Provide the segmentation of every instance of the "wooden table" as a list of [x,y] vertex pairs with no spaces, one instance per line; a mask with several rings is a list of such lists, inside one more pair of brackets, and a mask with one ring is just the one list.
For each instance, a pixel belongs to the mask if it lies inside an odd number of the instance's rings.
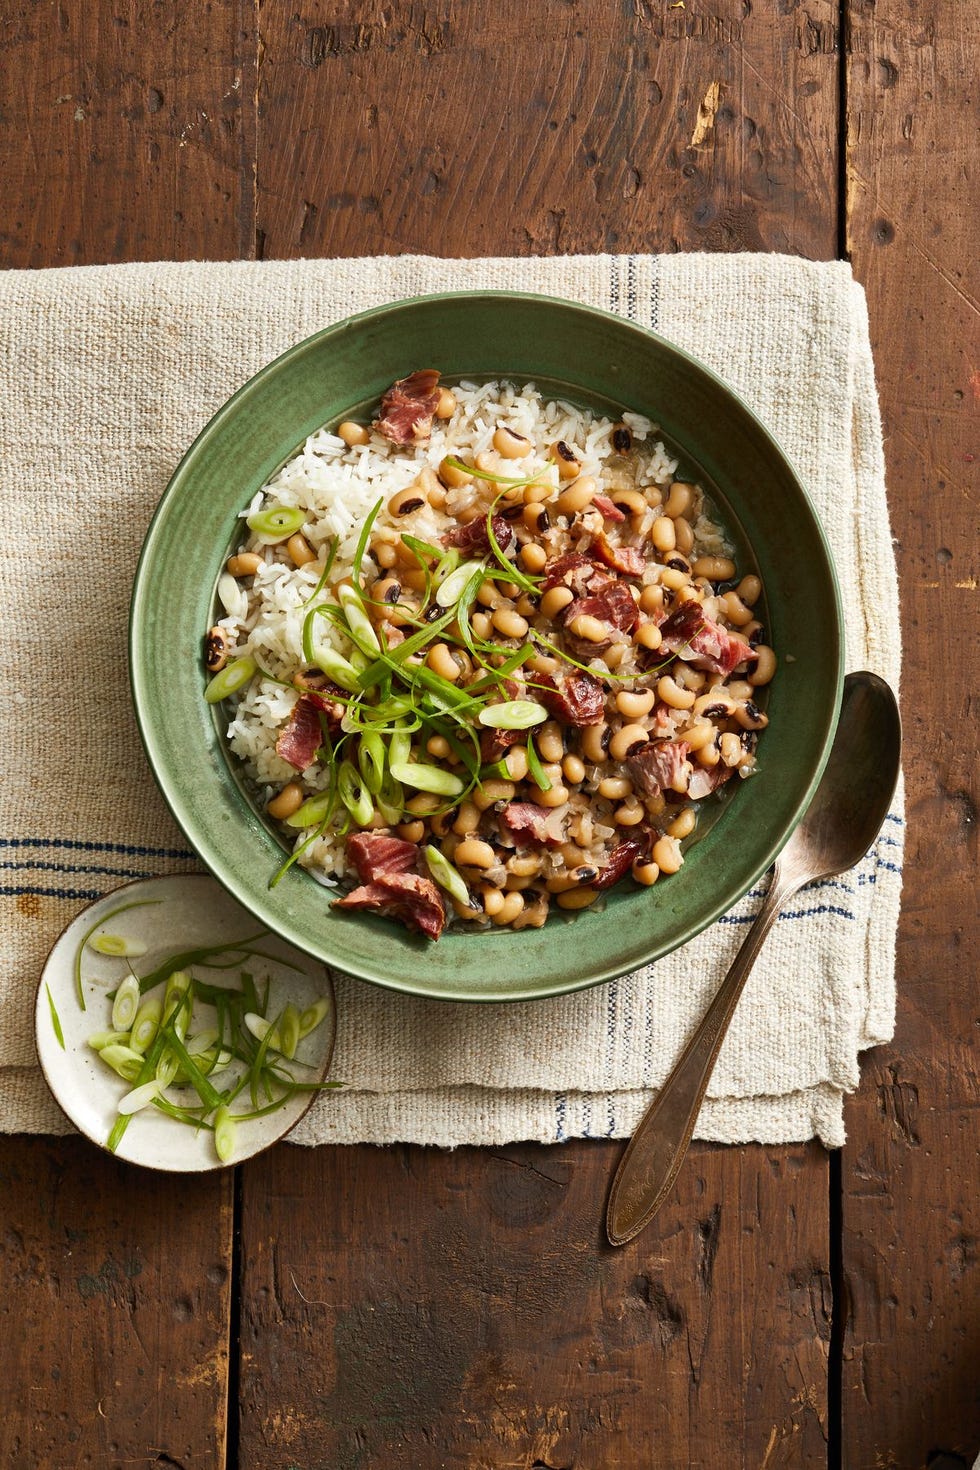
[[654,1467],[961,1467],[980,1450],[980,1369],[976,890],[978,345],[976,87],[980,14],[973,0],[538,0],[538,5],[425,0],[265,0],[5,0],[0,7],[0,265],[32,267],[165,258],[282,258],[410,251],[455,255],[664,250],[780,250],[820,259],[848,256],[868,292],[885,421],[889,487],[903,595],[909,838],[896,1041],[866,1056],[845,1147],[695,1148],[665,1211],[636,1246],[614,1253],[600,1239],[600,1204],[620,1145],[591,1141],[446,1153],[415,1148],[279,1149],[230,1175],[174,1184],[113,1164],[81,1140],[0,1139],[0,1464],[12,1467],[241,1467],[245,1470],[436,1470],[650,1470]]

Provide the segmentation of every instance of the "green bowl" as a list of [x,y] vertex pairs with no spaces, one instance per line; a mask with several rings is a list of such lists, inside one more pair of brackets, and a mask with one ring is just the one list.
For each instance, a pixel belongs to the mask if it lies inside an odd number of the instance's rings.
[[[130,660],[135,709],[148,758],[173,815],[210,870],[260,921],[298,947],[352,975],[401,991],[455,1000],[525,1000],[570,991],[621,975],[684,944],[733,905],[770,866],[809,803],[829,752],[838,713],[842,678],[842,636],[838,591],[826,541],[806,493],[779,446],[745,404],[711,371],[655,334],[605,312],[553,298],[482,291],[418,298],[357,315],[300,343],[253,377],[212,419],[178,466],[149,528],[136,577],[131,609]],[[690,848],[682,871],[651,889],[626,885],[611,892],[603,909],[553,917],[540,930],[449,931],[434,945],[377,916],[334,912],[325,888],[296,867],[271,891],[267,883],[284,859],[282,845],[250,802],[224,750],[219,717],[203,699],[202,636],[210,624],[216,582],[249,499],[315,428],[372,404],[393,380],[420,366],[438,366],[446,378],[506,376],[589,406],[648,415],[681,461],[681,473],[704,484],[742,555],[740,570],[754,563],[766,587],[768,635],[782,661],[768,701],[769,725],[759,745],[759,775],[739,787],[706,834]]]

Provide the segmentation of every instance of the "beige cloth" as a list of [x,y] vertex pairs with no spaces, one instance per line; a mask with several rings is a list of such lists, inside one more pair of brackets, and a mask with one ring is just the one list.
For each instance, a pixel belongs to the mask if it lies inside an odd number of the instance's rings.
[[[897,591],[885,499],[880,431],[863,295],[843,264],[810,264],[781,256],[680,256],[451,261],[414,257],[324,262],[138,265],[0,274],[0,634],[5,682],[0,704],[4,777],[0,782],[0,1005],[0,1128],[60,1132],[64,1127],[33,1062],[32,994],[47,948],[84,901],[134,877],[195,867],[147,769],[130,709],[125,660],[127,603],[139,547],[153,509],[183,451],[219,405],[257,369],[299,339],[355,310],[422,292],[485,287],[538,291],[618,310],[697,354],[735,386],[779,438],[808,485],[833,547],[843,589],[849,667],[875,669],[897,687],[900,666]],[[343,979],[335,1075],[349,1086],[321,1101],[293,1136],[302,1143],[406,1140],[447,1145],[629,1133],[714,992],[760,899],[758,889],[690,945],[637,975],[573,996],[512,1006],[467,1007],[400,997]],[[720,1141],[843,1140],[842,1095],[858,1083],[858,1051],[891,1036],[903,826],[900,796],[871,856],[846,878],[801,893],[767,942],[720,1056],[696,1133]]]

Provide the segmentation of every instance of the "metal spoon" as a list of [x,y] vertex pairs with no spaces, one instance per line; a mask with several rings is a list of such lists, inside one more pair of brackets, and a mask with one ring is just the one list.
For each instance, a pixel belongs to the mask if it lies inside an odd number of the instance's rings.
[[641,1120],[619,1164],[609,1196],[606,1220],[609,1243],[619,1246],[635,1238],[654,1217],[674,1183],[685,1156],[714,1065],[739,998],[766,935],[786,901],[808,883],[837,876],[857,864],[872,845],[885,818],[898,777],[901,747],[901,725],[895,696],[885,681],[867,671],[845,677],[841,714],[828,762],[809,809],[776,860],[767,896],[714,1000],[667,1080]]

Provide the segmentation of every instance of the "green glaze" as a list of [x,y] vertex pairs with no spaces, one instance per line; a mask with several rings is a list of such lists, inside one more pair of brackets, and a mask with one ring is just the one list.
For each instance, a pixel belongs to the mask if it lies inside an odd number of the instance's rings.
[[[771,435],[716,375],[659,337],[608,313],[555,299],[510,293],[461,293],[406,301],[349,319],[302,342],[255,376],[219,411],[180,463],[150,526],[137,574],[131,609],[130,662],[136,713],[150,764],[179,824],[212,872],[257,918],[305,951],[354,975],[394,989],[441,998],[489,1001],[528,999],[569,991],[620,975],[681,945],[731,907],[767,870],[810,801],[829,751],[839,709],[843,651],[838,591],[826,542],[804,489]],[[272,891],[266,886],[283,859],[283,848],[247,799],[222,747],[220,716],[203,699],[202,636],[211,623],[214,588],[248,500],[315,428],[343,417],[365,415],[394,379],[422,366],[438,366],[446,378],[505,376],[614,412],[629,408],[652,417],[682,460],[681,471],[705,484],[739,547],[749,547],[766,589],[770,642],[784,656],[768,704],[770,724],[759,745],[760,775],[740,785],[718,819],[689,852],[681,873],[648,889],[627,884],[610,894],[603,910],[551,918],[543,930],[450,932],[434,945],[383,919],[332,912],[328,891],[296,867]]]

